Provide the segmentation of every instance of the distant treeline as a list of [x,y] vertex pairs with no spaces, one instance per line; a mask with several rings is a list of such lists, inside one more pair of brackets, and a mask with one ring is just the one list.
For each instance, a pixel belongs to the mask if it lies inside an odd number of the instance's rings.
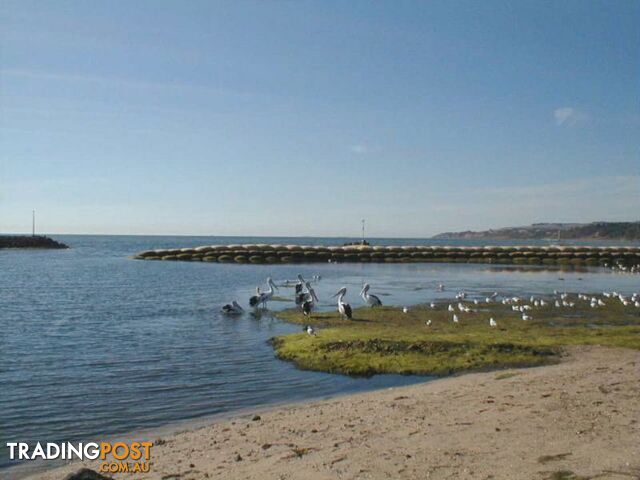
[[508,240],[534,239],[589,240],[593,239],[614,240],[640,240],[640,222],[594,222],[589,224],[565,223],[542,223],[521,227],[511,227],[481,231],[446,232],[434,236],[435,239],[485,239]]
[[49,237],[38,235],[34,236],[4,235],[0,237],[0,248],[37,248],[60,249],[68,248],[68,246],[62,243],[56,241]]

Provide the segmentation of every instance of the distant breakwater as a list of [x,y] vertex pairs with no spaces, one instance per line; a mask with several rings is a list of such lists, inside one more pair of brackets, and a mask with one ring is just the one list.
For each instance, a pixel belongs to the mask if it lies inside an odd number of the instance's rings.
[[5,248],[33,248],[56,249],[65,249],[70,247],[49,237],[40,235],[31,236],[23,235],[4,235],[0,237],[0,249]]
[[632,265],[640,265],[640,247],[539,246],[494,246],[474,247],[452,246],[313,246],[257,244],[253,245],[217,245],[188,248],[144,251],[134,256],[134,259],[174,261],[197,261],[219,263],[257,264],[341,262],[368,263],[478,263],[548,265],[605,266],[617,264]]

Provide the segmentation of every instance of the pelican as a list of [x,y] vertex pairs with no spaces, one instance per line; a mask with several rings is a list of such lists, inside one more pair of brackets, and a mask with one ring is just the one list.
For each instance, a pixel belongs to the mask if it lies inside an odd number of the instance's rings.
[[306,326],[305,329],[306,333],[311,336],[316,336],[316,333],[313,327],[309,325],[310,326]]
[[306,283],[304,279],[301,274],[299,274],[297,275],[298,281],[295,286],[295,294],[297,295],[301,293],[303,289],[304,284]]
[[343,286],[337,293],[332,296],[334,297],[338,296],[338,310],[342,318],[347,317],[348,319],[352,319],[352,311],[351,306],[343,301],[346,294],[347,288]]
[[262,293],[261,295],[260,287],[256,287],[256,294],[249,299],[249,305],[252,307],[257,307],[261,300],[260,301]]
[[269,287],[267,291],[262,293],[261,298],[261,303],[263,304],[263,308],[267,309],[267,303],[273,296],[275,292],[278,288],[274,283],[271,277],[267,277],[267,283]]
[[267,283],[270,289],[265,292],[260,293],[259,286],[256,290],[256,295],[250,298],[249,304],[253,307],[257,307],[257,305],[262,304],[262,306],[265,310],[267,307],[267,302],[273,297],[274,293],[278,288],[274,283],[271,277],[267,277]]
[[305,316],[309,316],[315,306],[316,302],[320,302],[314,290],[311,286],[309,282],[304,283],[308,292],[299,295],[304,295],[304,300],[301,305],[302,311]]
[[227,304],[222,307],[221,311],[226,314],[240,314],[244,312],[243,308],[234,300],[231,304]]
[[370,286],[368,283],[365,283],[360,293],[360,295],[363,299],[367,305],[371,307],[382,306],[382,303],[378,296],[368,293]]
[[497,327],[497,323],[492,317],[491,319],[490,317],[489,322],[490,327]]

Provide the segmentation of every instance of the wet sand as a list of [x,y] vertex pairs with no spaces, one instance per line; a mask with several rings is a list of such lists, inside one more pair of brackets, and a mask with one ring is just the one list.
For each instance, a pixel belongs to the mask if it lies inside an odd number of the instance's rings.
[[[256,415],[252,413],[165,435],[152,450],[151,472],[145,475],[119,474],[114,478],[180,480],[211,478],[264,480],[271,479],[509,479],[599,478],[628,480],[640,478],[640,351],[598,347],[571,347],[560,364],[535,368],[468,374],[417,385],[358,394],[322,401],[274,408]],[[58,480],[83,466],[77,462],[29,477],[46,480]],[[577,476],[559,476],[560,472],[572,472]],[[98,463],[87,462],[86,466],[97,469]]]

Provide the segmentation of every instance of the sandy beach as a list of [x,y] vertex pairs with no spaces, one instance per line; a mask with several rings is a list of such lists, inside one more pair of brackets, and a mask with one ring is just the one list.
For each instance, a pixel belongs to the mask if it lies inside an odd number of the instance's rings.
[[[390,478],[423,479],[549,479],[594,478],[621,479],[640,478],[638,447],[640,440],[640,351],[597,347],[571,347],[560,364],[535,368],[467,374],[417,385],[359,394],[308,404],[298,404],[245,415],[153,439],[151,472],[135,478],[177,480],[212,478],[237,479],[383,479]],[[81,467],[80,463],[72,463],[29,478],[47,480],[60,479]],[[132,474],[119,474],[114,478],[133,478]],[[98,463],[87,462],[86,466],[97,469]]]

